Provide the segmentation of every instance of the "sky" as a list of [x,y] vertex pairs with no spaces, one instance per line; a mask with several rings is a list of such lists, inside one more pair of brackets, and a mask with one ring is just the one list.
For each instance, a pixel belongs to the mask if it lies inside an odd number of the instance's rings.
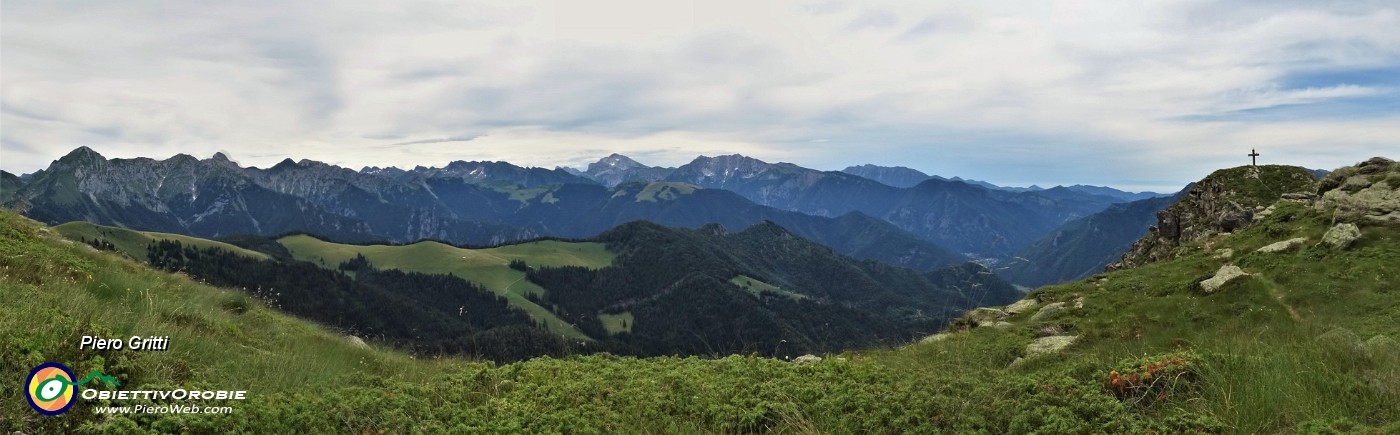
[[1400,6],[1394,1],[893,1],[760,1],[316,2],[248,1],[226,2],[69,2],[8,0],[0,5],[0,170],[29,174],[81,145],[111,158],[227,155],[244,165],[268,167],[285,158],[315,160],[346,166],[442,166],[453,160],[503,160],[526,166],[583,166],[615,151],[652,165],[679,166],[700,155],[734,154],[828,170],[866,163],[912,167],[931,174],[978,179],[1005,185],[1097,184],[1132,190],[1174,191],[1216,169],[1246,164],[1252,148],[1264,163],[1332,169],[1379,155],[1400,159]]

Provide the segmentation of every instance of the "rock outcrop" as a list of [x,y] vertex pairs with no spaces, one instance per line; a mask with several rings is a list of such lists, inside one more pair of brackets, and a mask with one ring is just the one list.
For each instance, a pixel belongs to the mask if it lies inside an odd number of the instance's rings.
[[1035,308],[1039,304],[1037,300],[1033,298],[1026,299],[1023,299],[1005,307],[1005,312],[1013,315],[1029,311]]
[[1338,221],[1365,224],[1378,224],[1383,225],[1400,223],[1400,164],[1384,157],[1375,157],[1355,166],[1342,168],[1333,172],[1319,183],[1318,192],[1320,199],[1313,204],[1319,211],[1334,210],[1334,216]]
[[1107,267],[1109,272],[1173,258],[1186,252],[1183,245],[1206,240],[1217,234],[1235,232],[1253,224],[1255,211],[1276,203],[1286,193],[1315,191],[1317,182],[1308,170],[1294,166],[1269,165],[1239,167],[1217,171],[1199,182],[1180,200],[1157,214],[1158,224],[1149,229],[1148,234],[1137,241],[1121,259]]

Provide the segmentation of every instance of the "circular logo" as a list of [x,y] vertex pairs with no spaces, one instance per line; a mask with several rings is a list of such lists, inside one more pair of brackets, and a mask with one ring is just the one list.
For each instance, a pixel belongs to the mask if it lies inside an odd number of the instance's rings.
[[38,366],[32,370],[27,380],[25,388],[30,405],[38,412],[45,415],[58,415],[68,410],[74,404],[75,388],[71,386],[75,383],[74,376],[70,369],[59,363],[49,362]]

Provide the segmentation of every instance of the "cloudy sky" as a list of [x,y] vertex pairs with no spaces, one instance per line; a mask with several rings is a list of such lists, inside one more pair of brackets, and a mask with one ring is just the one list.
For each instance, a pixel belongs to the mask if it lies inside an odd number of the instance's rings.
[[982,179],[1008,185],[1084,183],[1169,191],[1219,168],[1247,163],[1250,148],[1260,149],[1262,161],[1329,169],[1379,155],[1400,158],[1400,9],[1395,2],[1029,1],[906,2],[620,1],[372,3],[366,2],[65,2],[6,0],[0,14],[0,170],[31,173],[81,144],[110,157],[166,157],[182,152],[204,158],[222,150],[244,165],[269,166],[284,158],[320,160],[345,166],[441,166],[452,160],[505,160],[528,166],[580,166],[616,151],[656,165],[681,165],[698,155],[741,154],[827,170],[865,163],[908,166],[934,174]]

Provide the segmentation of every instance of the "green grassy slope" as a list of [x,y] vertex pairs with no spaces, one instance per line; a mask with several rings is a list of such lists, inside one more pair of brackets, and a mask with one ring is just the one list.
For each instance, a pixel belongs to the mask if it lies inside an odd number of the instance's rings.
[[[626,358],[601,355],[559,359],[543,358],[500,366],[451,359],[425,361],[354,345],[330,331],[262,307],[260,303],[177,276],[152,272],[131,261],[61,240],[32,222],[0,211],[0,378],[17,379],[41,361],[61,361],[83,373],[99,368],[122,379],[125,389],[187,386],[248,389],[251,397],[228,415],[94,416],[85,401],[60,418],[38,418],[11,388],[0,392],[0,428],[28,432],[163,432],[324,433],[737,433],[1149,433],[1217,432],[1232,433],[1394,433],[1400,430],[1400,321],[1400,226],[1362,226],[1363,237],[1348,250],[1317,245],[1332,214],[1282,202],[1270,216],[1246,230],[1184,247],[1182,257],[1037,290],[1029,296],[1043,304],[1066,302],[1063,313],[1036,318],[1034,308],[1005,318],[1002,327],[953,328],[938,339],[899,348],[851,352],[800,365],[776,359],[734,356],[720,359]],[[76,337],[91,335],[168,334],[174,338],[170,353],[76,351]],[[1207,295],[1196,284],[1229,262],[1251,274]],[[1026,344],[1050,335],[1077,336],[1077,341],[1055,356],[1029,356]],[[1260,246],[1295,237],[1307,237],[1305,244],[1281,253],[1256,253]],[[1111,382],[1116,371],[1124,379],[1153,372],[1122,389]]]
[[[0,320],[0,377],[10,383],[0,395],[0,427],[7,431],[28,428],[27,433],[64,433],[94,421],[91,410],[80,409],[59,418],[45,418],[31,411],[13,382],[19,382],[32,367],[47,361],[58,361],[83,374],[98,370],[117,377],[124,387],[172,387],[231,388],[268,393],[309,387],[365,385],[366,378],[423,379],[419,373],[440,363],[414,360],[403,354],[352,345],[349,338],[314,324],[286,316],[241,293],[200,284],[184,276],[153,271],[141,263],[64,239],[55,231],[6,211],[0,211]],[[78,350],[78,340],[85,335],[125,338],[135,335],[169,335],[172,345],[168,352],[141,352]]]
[[796,300],[804,299],[808,296],[798,293],[792,292],[745,275],[740,275],[731,279],[730,282],[756,295],[766,292],[787,297]]
[[150,243],[161,240],[177,241],[187,246],[222,249],[246,256],[259,259],[269,259],[268,255],[229,244],[205,239],[175,234],[141,231],[98,225],[86,222],[71,222],[52,227],[66,238],[75,240],[84,239],[89,240],[104,239],[112,243],[119,250],[136,259],[146,259],[147,247]]
[[297,260],[307,261],[332,268],[359,255],[364,255],[375,267],[433,274],[452,274],[482,286],[506,298],[513,305],[525,310],[532,318],[544,322],[551,331],[573,338],[586,339],[584,334],[546,309],[525,298],[529,294],[542,294],[546,290],[525,279],[525,274],[508,266],[511,260],[524,260],[531,266],[577,266],[600,268],[610,265],[614,256],[600,243],[576,243],[553,241],[541,241],[483,249],[463,249],[436,242],[422,242],[403,246],[371,245],[367,246],[338,244],[324,241],[305,235],[283,237],[277,241],[290,251]]
[[[1033,320],[1033,310],[1006,318],[1013,325],[1005,329],[977,328],[974,334],[950,334],[944,340],[910,352],[890,353],[888,360],[912,367],[964,340],[1029,340],[1040,335],[1065,334],[1081,338],[1063,357],[1034,359],[1012,372],[1054,373],[1106,380],[1115,362],[1128,357],[1190,352],[1198,366],[1167,394],[1186,394],[1190,400],[1153,405],[1149,416],[1204,415],[1219,419],[1231,432],[1254,433],[1287,432],[1327,422],[1360,422],[1400,430],[1400,356],[1394,343],[1400,334],[1400,232],[1400,226],[1363,228],[1363,238],[1350,250],[1337,250],[1318,243],[1330,224],[1329,216],[1296,203],[1280,202],[1272,216],[1240,233],[1185,246],[1186,254],[1178,259],[1096,276],[1087,280],[1041,288],[1028,296],[1045,304],[1062,301],[1071,306],[1082,297],[1083,308],[1069,309],[1060,316]],[[1218,292],[1206,294],[1197,285],[1227,263],[1237,265],[1252,275],[1229,283]],[[1264,245],[1297,237],[1307,238],[1301,247],[1281,253],[1255,252]]]

